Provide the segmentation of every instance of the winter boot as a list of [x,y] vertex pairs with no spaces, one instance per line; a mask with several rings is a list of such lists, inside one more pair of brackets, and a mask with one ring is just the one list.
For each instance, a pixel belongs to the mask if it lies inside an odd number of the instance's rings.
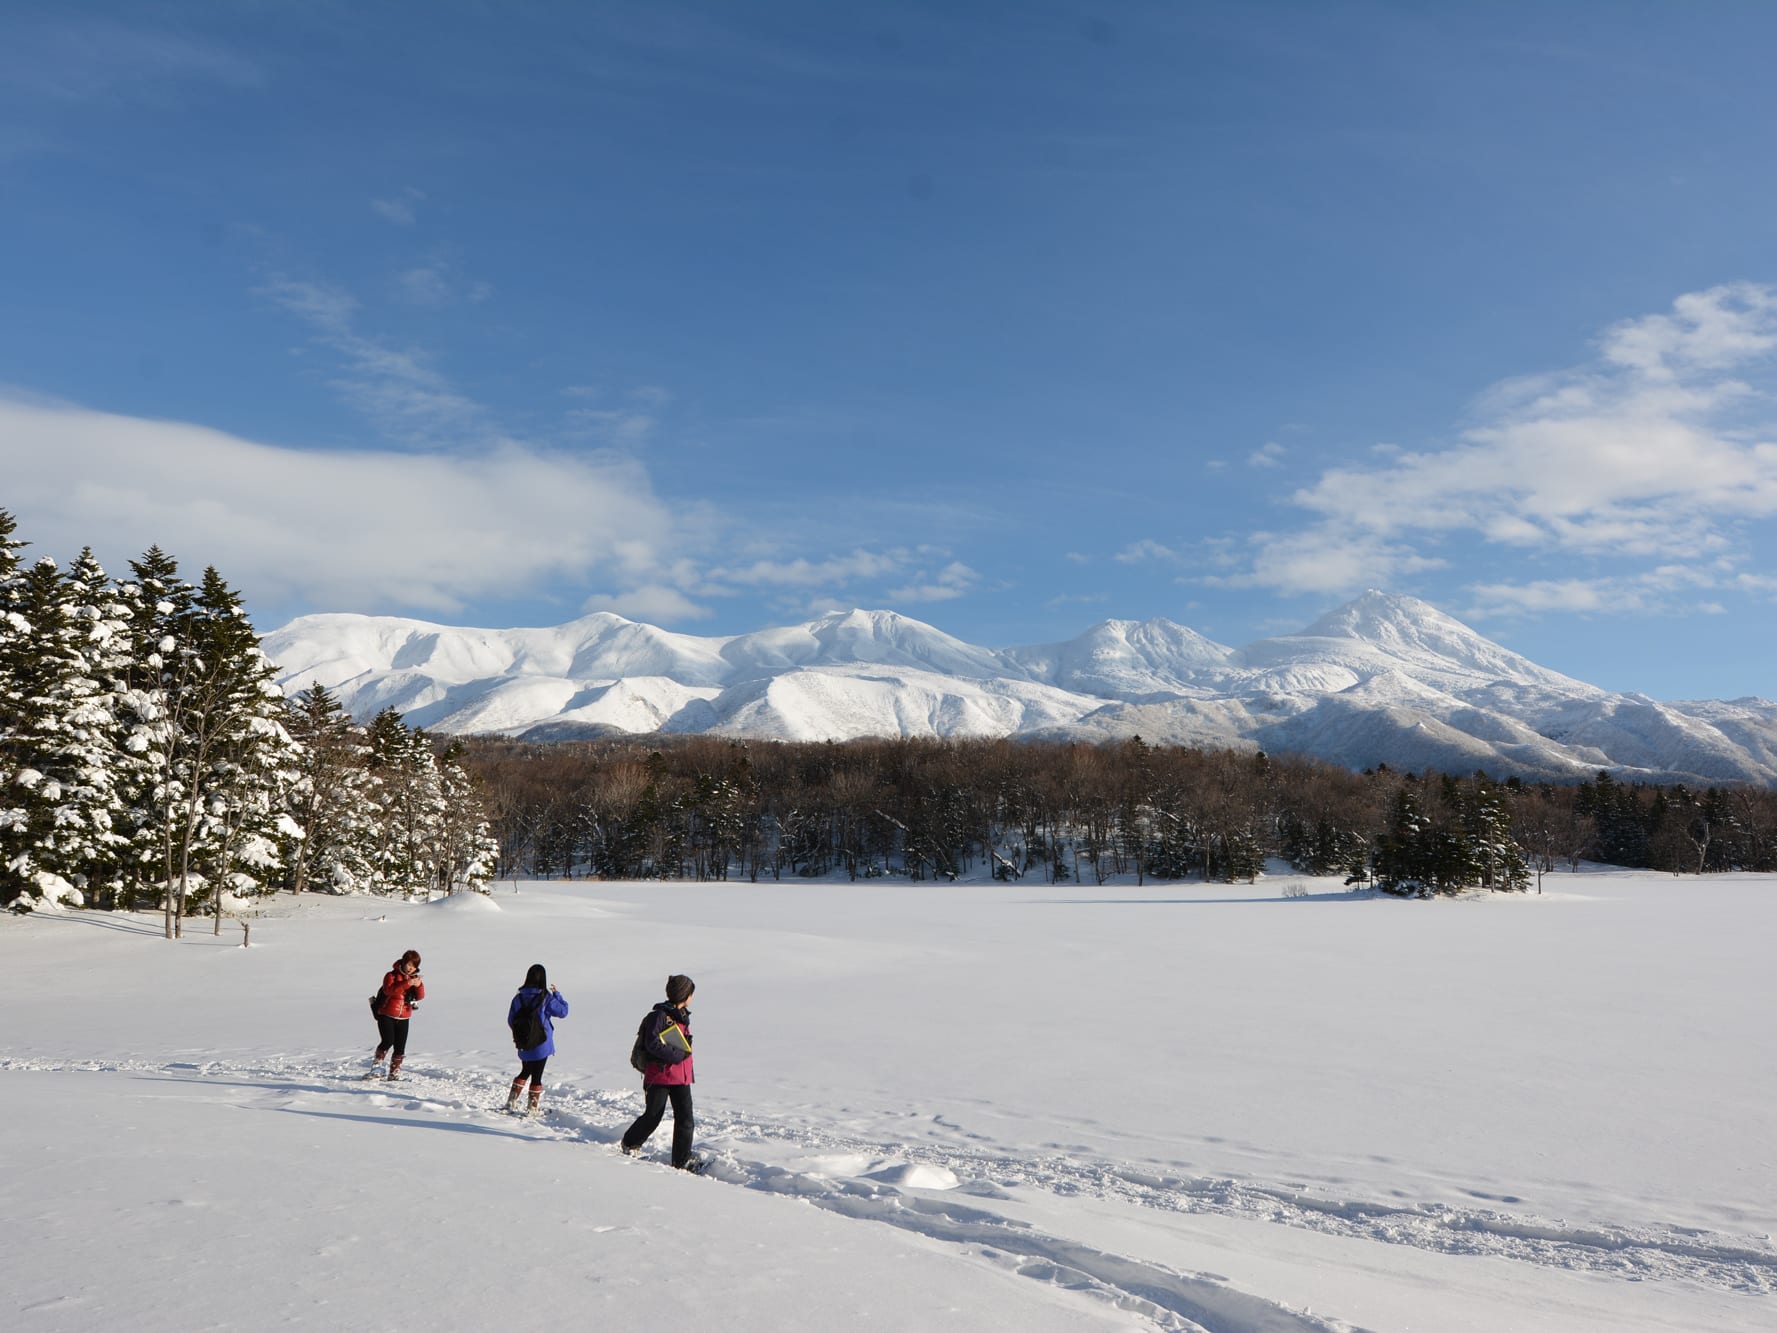
[[534,1084],[530,1087],[527,1111],[527,1115],[534,1118],[540,1115],[540,1101],[542,1093],[542,1088],[540,1084]]
[[402,1067],[404,1056],[395,1054],[391,1059],[387,1076],[388,1081],[399,1080],[401,1076],[400,1072]]
[[378,1050],[373,1057],[373,1064],[363,1077],[367,1080],[384,1077],[384,1069],[383,1062],[385,1058],[386,1052],[382,1050]]
[[509,1113],[518,1113],[520,1109],[520,1101],[525,1081],[522,1075],[514,1080],[510,1087],[508,1100],[504,1109]]

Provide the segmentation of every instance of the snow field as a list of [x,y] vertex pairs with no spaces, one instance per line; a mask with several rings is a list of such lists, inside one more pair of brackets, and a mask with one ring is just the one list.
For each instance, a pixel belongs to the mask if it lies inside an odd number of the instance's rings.
[[[1777,1171],[1767,1144],[1776,1082],[1765,1032],[1774,986],[1761,956],[1777,906],[1772,880],[1598,874],[1551,877],[1543,898],[1404,903],[1338,893],[1328,884],[1186,887],[529,884],[423,906],[374,900],[282,899],[241,950],[237,933],[165,943],[149,918],[71,914],[0,923],[0,1210],[24,1221],[0,1268],[24,1328],[479,1327],[514,1312],[647,1328],[1527,1329],[1754,1329],[1777,1315]],[[700,1180],[611,1149],[641,1102],[624,1060],[635,1022],[673,969],[697,978],[699,1145],[713,1164]],[[499,1112],[515,1065],[503,1041],[505,1004],[529,962],[542,960],[570,1002],[539,1123]],[[422,950],[430,995],[414,1022],[406,1082],[359,1079],[374,1035],[361,998],[404,947]]]

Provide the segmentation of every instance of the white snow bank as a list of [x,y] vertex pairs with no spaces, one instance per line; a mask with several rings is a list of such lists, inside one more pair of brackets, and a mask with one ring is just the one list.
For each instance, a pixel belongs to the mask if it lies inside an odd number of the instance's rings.
[[454,913],[477,914],[499,913],[503,910],[490,895],[474,891],[462,891],[432,901],[425,905],[437,910]]
[[866,1173],[865,1178],[910,1189],[941,1190],[955,1190],[961,1182],[953,1172],[941,1166],[918,1163],[900,1163]]

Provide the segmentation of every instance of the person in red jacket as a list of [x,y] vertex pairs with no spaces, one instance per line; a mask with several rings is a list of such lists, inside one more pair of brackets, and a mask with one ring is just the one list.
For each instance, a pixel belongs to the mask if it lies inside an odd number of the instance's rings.
[[660,1123],[668,1100],[672,1104],[674,1119],[672,1166],[700,1173],[704,1163],[691,1152],[694,1126],[691,1088],[694,1078],[691,1035],[689,1025],[689,1002],[696,988],[690,977],[676,973],[666,980],[666,1002],[656,1004],[638,1033],[645,1056],[644,1081],[645,1110],[622,1136],[622,1152],[635,1156]]
[[366,1077],[376,1077],[380,1072],[385,1054],[390,1056],[386,1079],[398,1080],[404,1059],[409,1023],[414,1007],[426,994],[420,970],[421,955],[409,948],[391,967],[384,977],[374,1010],[379,1030],[379,1043],[375,1052],[373,1068]]

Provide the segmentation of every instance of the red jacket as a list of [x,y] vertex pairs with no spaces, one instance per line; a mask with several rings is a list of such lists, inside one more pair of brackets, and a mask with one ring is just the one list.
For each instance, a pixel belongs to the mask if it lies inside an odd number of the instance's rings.
[[644,1048],[649,1056],[643,1075],[644,1086],[690,1085],[695,1081],[688,1016],[684,1011],[663,1003],[657,1003],[653,1011],[657,1017]]
[[[381,998],[376,1013],[395,1019],[411,1018],[413,1004],[425,998],[425,984],[417,976],[411,977],[398,967],[390,970],[384,977],[381,988]],[[410,990],[414,992],[412,1002],[407,998]]]

